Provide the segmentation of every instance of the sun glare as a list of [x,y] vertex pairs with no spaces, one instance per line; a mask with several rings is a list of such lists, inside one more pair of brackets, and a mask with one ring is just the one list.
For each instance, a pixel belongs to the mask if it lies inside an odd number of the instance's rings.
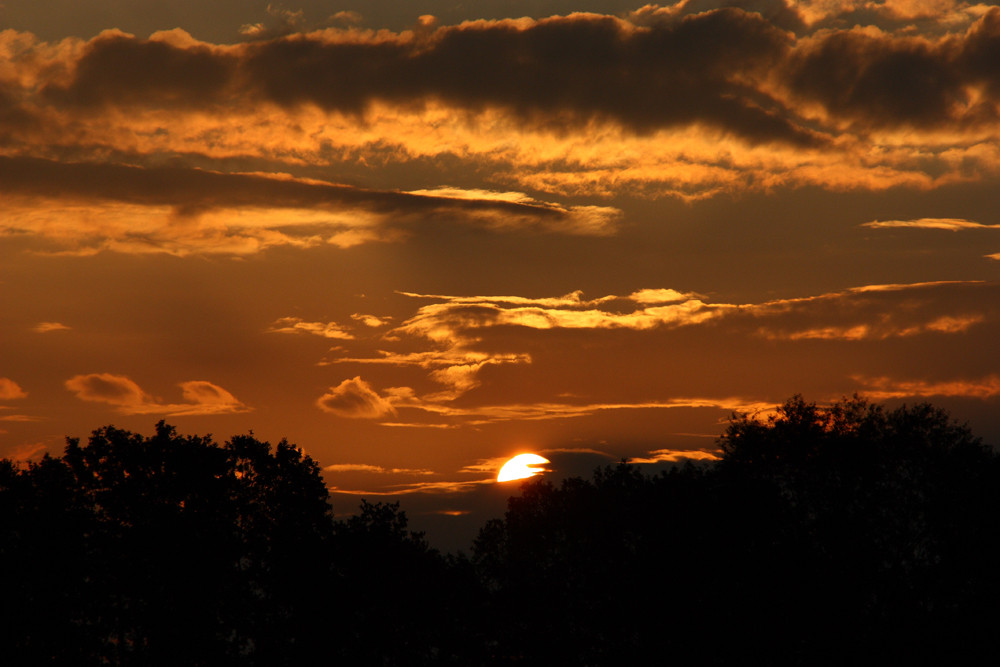
[[536,454],[532,454],[528,453],[515,456],[506,462],[501,468],[497,477],[497,482],[502,482],[528,478],[545,472],[546,470],[536,467],[550,462],[549,460]]

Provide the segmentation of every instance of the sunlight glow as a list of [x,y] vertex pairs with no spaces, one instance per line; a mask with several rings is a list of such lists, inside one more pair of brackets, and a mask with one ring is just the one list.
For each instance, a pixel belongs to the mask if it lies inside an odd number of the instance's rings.
[[518,454],[506,462],[500,470],[497,479],[498,482],[502,482],[509,481],[531,477],[547,471],[536,466],[549,463],[549,460],[536,454]]

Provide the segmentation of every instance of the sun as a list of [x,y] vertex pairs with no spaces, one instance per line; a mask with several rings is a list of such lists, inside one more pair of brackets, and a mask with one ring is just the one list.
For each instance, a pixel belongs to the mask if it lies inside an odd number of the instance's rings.
[[546,470],[536,467],[543,464],[549,463],[549,460],[536,454],[527,453],[515,456],[506,462],[501,468],[497,477],[497,482],[503,482],[531,477],[545,472]]

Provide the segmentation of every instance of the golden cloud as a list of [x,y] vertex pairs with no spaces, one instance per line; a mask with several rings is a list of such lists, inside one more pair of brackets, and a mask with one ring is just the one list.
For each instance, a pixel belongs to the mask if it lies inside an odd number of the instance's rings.
[[[315,200],[255,213],[270,233],[246,222],[227,237],[224,224],[211,233],[242,253],[274,245],[352,244],[385,238],[386,198],[426,197],[451,215],[498,230],[526,227],[559,233],[608,234],[617,230],[621,213],[605,206],[553,204],[508,188],[597,198],[622,193],[695,199],[748,189],[813,186],[837,189],[928,188],[1000,174],[995,47],[1000,39],[1000,9],[941,0],[894,0],[890,2],[804,2],[760,12],[686,1],[667,8],[650,6],[622,17],[593,14],[438,25],[402,32],[339,29],[296,33],[298,23],[274,16],[282,27],[249,26],[255,40],[235,45],[208,44],[176,29],[144,39],[111,30],[86,41],[42,42],[30,35],[6,30],[0,37],[0,154],[11,160],[42,159],[65,164],[127,164],[144,171],[184,161],[223,168],[232,159],[255,159],[273,173],[303,171],[311,166],[399,164],[450,155],[490,173],[495,189],[434,185],[378,195],[345,188],[319,209],[336,219],[314,235],[279,230],[275,218],[290,217],[305,225],[317,211]],[[158,190],[123,180],[116,203],[132,204]],[[154,234],[153,243],[176,253],[196,251],[198,236],[171,244]],[[138,253],[144,244],[117,234],[99,246]],[[370,215],[364,225],[354,226],[330,209]],[[226,217],[249,214],[245,206],[219,206]],[[52,193],[74,180],[49,173]]]
[[355,337],[340,325],[334,322],[323,323],[319,322],[309,322],[296,317],[283,317],[275,321],[267,331],[276,333],[297,334],[309,334],[329,338],[350,340]]
[[317,400],[316,404],[322,410],[339,416],[353,418],[376,419],[389,415],[394,415],[396,411],[391,402],[382,397],[367,383],[359,375],[351,379],[345,380],[335,387],[331,387],[326,393]]
[[902,220],[874,221],[862,224],[861,227],[878,228],[901,228],[934,229],[952,231],[983,229],[1000,229],[1000,225],[989,225],[956,218],[922,218],[913,220]]

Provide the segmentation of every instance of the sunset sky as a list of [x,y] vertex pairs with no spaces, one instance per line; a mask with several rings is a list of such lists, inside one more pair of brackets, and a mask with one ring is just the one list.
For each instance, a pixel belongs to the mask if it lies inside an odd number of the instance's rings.
[[765,410],[795,393],[823,403],[856,393],[893,405],[930,400],[994,443],[1000,436],[1000,6],[945,0],[693,1],[643,7],[614,0],[322,1],[3,0],[0,9],[0,455],[30,461],[106,423],[149,434],[158,420],[221,440],[240,433],[297,443],[321,465],[339,513],[352,513],[360,500],[401,500],[414,525],[442,544],[471,535],[517,486],[493,484],[499,464],[516,453],[540,452],[555,472],[581,474],[624,457],[648,463],[710,456],[732,411]]

